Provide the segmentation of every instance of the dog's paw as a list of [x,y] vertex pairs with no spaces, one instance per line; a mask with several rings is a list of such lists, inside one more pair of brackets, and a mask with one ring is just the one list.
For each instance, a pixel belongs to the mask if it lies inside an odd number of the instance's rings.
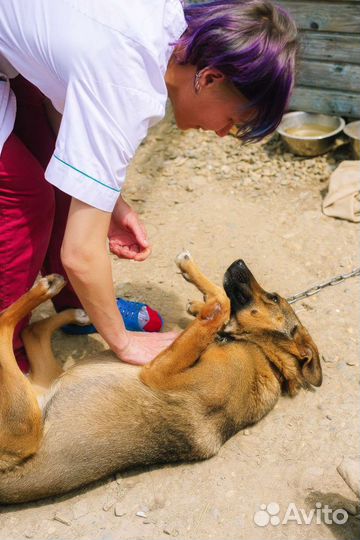
[[191,260],[192,262],[192,257],[189,251],[183,251],[176,257],[175,262],[181,271],[182,275],[186,281],[191,281],[190,277],[186,270],[187,266],[187,265]]
[[192,259],[191,253],[187,250],[184,250],[178,254],[175,260],[176,264],[180,267],[182,262],[184,261],[188,261]]
[[215,300],[212,301],[202,305],[203,306],[199,313],[199,315],[200,319],[208,321],[213,321],[219,317],[221,316],[223,310],[221,304]]
[[193,259],[189,251],[185,250],[184,251],[178,254],[175,260],[175,262],[180,269],[181,271],[183,267],[186,266],[186,263]]
[[74,312],[74,322],[82,326],[88,325],[90,324],[90,320],[88,316],[84,310],[82,309],[75,309]]
[[57,274],[52,274],[42,278],[34,285],[34,289],[36,289],[47,298],[51,298],[60,292],[66,283],[64,279],[61,275]]
[[228,298],[218,297],[213,297],[207,300],[198,311],[199,317],[201,319],[209,321],[213,321],[220,324],[219,328],[224,325],[227,324],[230,318],[230,308],[231,310],[230,302]]
[[204,304],[203,302],[195,301],[189,301],[186,307],[186,309],[187,313],[193,316],[198,316],[204,306]]

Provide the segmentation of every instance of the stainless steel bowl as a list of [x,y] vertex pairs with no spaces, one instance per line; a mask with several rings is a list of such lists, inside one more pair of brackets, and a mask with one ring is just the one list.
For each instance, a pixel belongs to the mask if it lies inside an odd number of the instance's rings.
[[350,138],[352,146],[353,154],[354,158],[356,159],[360,159],[360,121],[355,121],[346,125],[344,129],[344,133]]
[[[340,117],[302,112],[291,112],[284,115],[277,131],[281,136],[289,150],[293,153],[300,156],[315,156],[320,155],[328,151],[332,148],[337,135],[342,131],[345,125],[345,121]],[[310,135],[306,135],[307,131]]]

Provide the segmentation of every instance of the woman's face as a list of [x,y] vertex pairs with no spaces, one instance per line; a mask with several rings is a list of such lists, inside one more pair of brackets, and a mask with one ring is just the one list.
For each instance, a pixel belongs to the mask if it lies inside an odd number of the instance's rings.
[[181,130],[192,129],[200,129],[213,131],[220,137],[226,136],[235,124],[245,125],[254,113],[254,109],[247,109],[248,100],[228,82],[223,74],[214,68],[206,68],[197,73],[194,66],[187,66],[187,71],[174,93],[169,88],[169,94],[172,104],[177,125]]

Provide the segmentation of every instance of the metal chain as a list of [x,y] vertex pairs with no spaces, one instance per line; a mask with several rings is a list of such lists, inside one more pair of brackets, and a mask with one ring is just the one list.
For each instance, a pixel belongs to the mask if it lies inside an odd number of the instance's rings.
[[314,286],[304,291],[287,298],[288,303],[291,304],[301,299],[309,297],[317,293],[324,288],[335,285],[351,277],[355,276],[360,275],[360,267],[359,267],[346,274],[339,275],[334,277],[327,281],[320,284]]

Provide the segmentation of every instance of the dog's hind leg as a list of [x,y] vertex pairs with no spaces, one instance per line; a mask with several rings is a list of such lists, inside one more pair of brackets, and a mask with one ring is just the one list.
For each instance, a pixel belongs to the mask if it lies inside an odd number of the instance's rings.
[[223,288],[216,285],[209,280],[199,269],[193,260],[189,252],[185,251],[178,255],[175,261],[185,279],[193,284],[201,291],[204,296],[205,301],[212,298],[217,298],[221,302],[226,302],[225,298],[227,298],[226,294]]
[[41,303],[60,291],[65,282],[61,276],[54,275],[42,279],[30,290],[0,314],[0,470],[4,470],[13,466],[37,451],[42,437],[42,417],[35,393],[29,380],[22,374],[17,365],[13,350],[12,343],[14,328],[21,319]]
[[31,370],[29,377],[34,386],[35,390],[38,395],[46,391],[51,385],[64,371],[57,361],[54,356],[51,343],[51,339],[54,332],[66,324],[76,323],[81,324],[89,324],[89,320],[83,309],[69,309],[44,319],[30,324],[23,332],[22,337],[30,364]]

